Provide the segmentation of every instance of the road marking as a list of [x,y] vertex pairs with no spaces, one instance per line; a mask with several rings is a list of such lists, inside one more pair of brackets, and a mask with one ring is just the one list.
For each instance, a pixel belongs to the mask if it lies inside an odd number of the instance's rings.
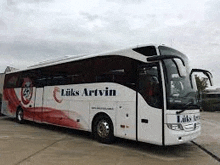
[[203,147],[197,143],[193,141],[191,141],[193,144],[197,146],[209,155],[219,162],[220,162],[220,157],[217,156],[208,150]]

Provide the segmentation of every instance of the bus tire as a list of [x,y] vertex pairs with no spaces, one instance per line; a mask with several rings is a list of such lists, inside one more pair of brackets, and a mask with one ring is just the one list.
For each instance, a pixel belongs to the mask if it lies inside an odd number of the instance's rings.
[[22,108],[18,108],[17,112],[16,113],[16,118],[17,122],[21,124],[24,123],[23,114],[24,116],[23,109]]
[[102,114],[95,118],[95,120],[93,126],[93,132],[94,138],[98,140],[98,141],[102,143],[109,144],[113,142],[115,138],[114,137],[114,129],[113,124],[110,118],[106,115],[104,115]]

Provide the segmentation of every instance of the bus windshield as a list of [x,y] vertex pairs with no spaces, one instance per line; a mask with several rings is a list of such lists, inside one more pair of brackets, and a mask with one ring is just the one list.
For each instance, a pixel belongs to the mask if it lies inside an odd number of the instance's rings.
[[[160,45],[159,50],[161,55],[175,55],[180,56],[184,59],[185,65],[180,68],[178,67],[181,65],[177,65],[177,63],[176,59],[169,59],[163,60],[163,66],[165,73],[166,92],[167,96],[167,108],[168,110],[187,109],[196,109],[200,108],[198,106],[197,91],[195,83],[195,79],[192,79],[193,83],[193,86],[191,86],[190,78],[189,77],[191,69],[189,68],[188,63],[187,57],[185,55],[178,51],[167,47],[161,46]],[[182,76],[180,72],[185,72],[185,76]]]

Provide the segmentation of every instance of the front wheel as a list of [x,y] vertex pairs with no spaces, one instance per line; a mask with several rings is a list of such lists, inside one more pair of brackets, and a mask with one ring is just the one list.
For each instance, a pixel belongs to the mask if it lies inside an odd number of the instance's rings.
[[113,128],[113,124],[111,120],[108,116],[103,115],[99,115],[101,116],[98,116],[95,120],[93,127],[93,132],[95,139],[97,139],[99,142],[106,143],[108,144],[113,142],[114,140]]
[[17,122],[22,124],[23,122],[24,124],[23,114],[24,116],[23,111],[20,107],[17,111],[16,116],[16,118]]

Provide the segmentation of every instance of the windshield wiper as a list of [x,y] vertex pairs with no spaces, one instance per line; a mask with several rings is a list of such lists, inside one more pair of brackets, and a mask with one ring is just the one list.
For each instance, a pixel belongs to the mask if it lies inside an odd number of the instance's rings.
[[183,109],[181,111],[177,111],[176,114],[179,114],[185,111],[190,105],[194,105],[193,102],[188,102],[188,103],[184,105]]

